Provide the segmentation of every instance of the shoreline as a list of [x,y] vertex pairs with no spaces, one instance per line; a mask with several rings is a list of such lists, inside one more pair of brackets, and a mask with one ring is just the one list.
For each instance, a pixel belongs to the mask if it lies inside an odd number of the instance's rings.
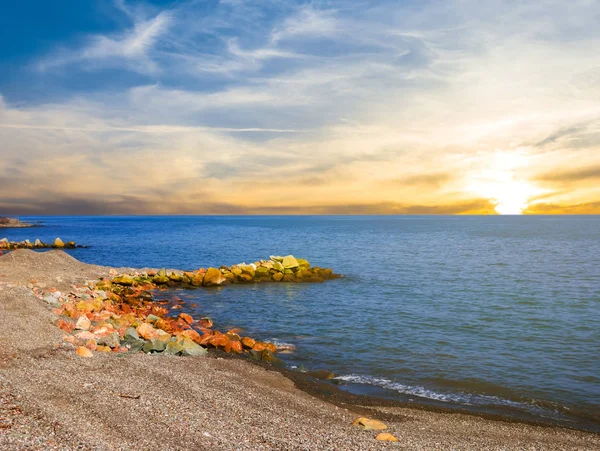
[[[402,403],[343,391],[331,384],[310,379],[303,374],[219,352],[209,357],[183,357],[144,354],[94,355],[94,359],[80,359],[60,341],[64,333],[53,324],[56,318],[40,300],[33,296],[30,286],[40,284],[66,290],[72,282],[77,283],[107,274],[110,268],[84,264],[58,251],[29,255],[32,259],[11,264],[10,254],[0,258],[0,340],[4,345],[0,352],[0,387],[8,387],[9,395],[20,399],[19,409],[33,422],[31,426],[43,429],[48,425],[33,421],[37,415],[62,424],[63,432],[52,432],[50,438],[60,444],[76,447],[72,437],[79,435],[87,440],[82,449],[107,449],[118,446],[185,449],[201,446],[207,449],[329,449],[333,446],[349,449],[387,449],[396,444],[376,441],[374,434],[350,425],[360,415],[384,421],[405,449],[499,449],[517,449],[534,444],[544,449],[592,449],[600,447],[599,434],[568,429],[563,426],[532,424],[523,421]],[[113,393],[141,395],[142,401],[112,398],[108,405],[96,392],[89,392],[89,384],[107,396],[109,386]],[[197,430],[171,437],[177,416],[197,425]],[[122,414],[157,441],[147,443],[146,437],[115,422]],[[0,428],[0,444],[6,443],[4,449],[15,449],[12,428]],[[235,412],[235,425],[244,424],[248,428],[236,429],[232,436],[224,430],[231,426],[231,412]],[[149,414],[145,409],[145,399],[160,399],[162,410],[153,403]],[[196,411],[190,412],[178,403],[185,399],[185,404],[195,403]],[[98,403],[105,406],[116,418],[99,411]],[[143,426],[149,422],[157,427],[155,432]],[[131,409],[137,409],[140,419],[131,417]],[[210,416],[222,411],[218,406],[227,406],[222,415]],[[151,392],[139,391],[143,386],[152,387]]]

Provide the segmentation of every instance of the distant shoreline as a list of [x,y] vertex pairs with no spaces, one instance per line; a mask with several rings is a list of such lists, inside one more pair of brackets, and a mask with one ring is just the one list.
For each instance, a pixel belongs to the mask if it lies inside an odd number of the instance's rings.
[[0,217],[0,228],[28,228],[41,227],[41,224],[36,224],[24,222],[21,222],[18,218]]

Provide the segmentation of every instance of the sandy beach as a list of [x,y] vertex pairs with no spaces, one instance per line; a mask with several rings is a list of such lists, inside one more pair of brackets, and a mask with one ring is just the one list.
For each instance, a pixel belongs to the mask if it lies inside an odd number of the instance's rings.
[[[19,250],[0,257],[0,433],[0,448],[8,450],[39,449],[149,450],[320,449],[365,450],[371,449],[444,450],[520,449],[535,450],[600,450],[600,435],[567,429],[493,420],[462,413],[441,413],[419,409],[387,406],[334,405],[297,388],[293,382],[278,372],[242,359],[223,358],[217,353],[204,357],[183,357],[163,355],[95,353],[93,358],[83,359],[74,354],[72,346],[62,340],[65,333],[55,325],[57,317],[32,292],[35,287],[69,290],[71,285],[107,276],[110,268],[83,264],[61,251],[39,252]],[[397,443],[375,441],[376,431],[367,431],[351,424],[359,415],[382,420],[388,427],[387,431],[399,439]]]

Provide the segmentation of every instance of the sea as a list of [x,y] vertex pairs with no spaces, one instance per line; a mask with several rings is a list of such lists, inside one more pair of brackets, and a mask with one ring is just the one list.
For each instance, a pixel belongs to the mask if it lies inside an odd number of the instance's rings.
[[183,298],[184,310],[195,316],[210,316],[219,331],[237,327],[254,338],[295,346],[295,352],[279,355],[290,369],[297,371],[328,370],[337,375],[330,383],[349,392],[422,405],[485,413],[600,432],[600,216],[186,216],[72,217],[20,217],[23,221],[41,222],[42,228],[0,230],[0,234],[12,240],[35,239],[73,241],[90,247],[67,251],[83,262],[114,266],[194,269],[267,259],[272,255],[294,255],[344,275],[341,279],[318,284],[281,283],[231,286],[220,288],[160,292],[158,296]]

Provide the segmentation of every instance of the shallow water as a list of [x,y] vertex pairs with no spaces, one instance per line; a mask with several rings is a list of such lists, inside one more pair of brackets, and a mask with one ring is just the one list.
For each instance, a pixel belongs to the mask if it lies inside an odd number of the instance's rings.
[[81,261],[114,266],[195,268],[254,261],[271,255],[292,253],[347,276],[343,279],[320,284],[268,284],[176,292],[188,302],[189,312],[214,317],[216,328],[242,327],[248,335],[296,345],[296,353],[282,356],[290,366],[333,370],[342,389],[446,406],[461,405],[477,410],[535,418],[549,418],[579,427],[600,431],[600,217],[583,216],[573,217],[334,217],[81,217],[21,218],[44,221],[46,227],[34,229],[5,229],[0,234],[9,238],[53,240],[56,236],[93,247],[69,251]]

